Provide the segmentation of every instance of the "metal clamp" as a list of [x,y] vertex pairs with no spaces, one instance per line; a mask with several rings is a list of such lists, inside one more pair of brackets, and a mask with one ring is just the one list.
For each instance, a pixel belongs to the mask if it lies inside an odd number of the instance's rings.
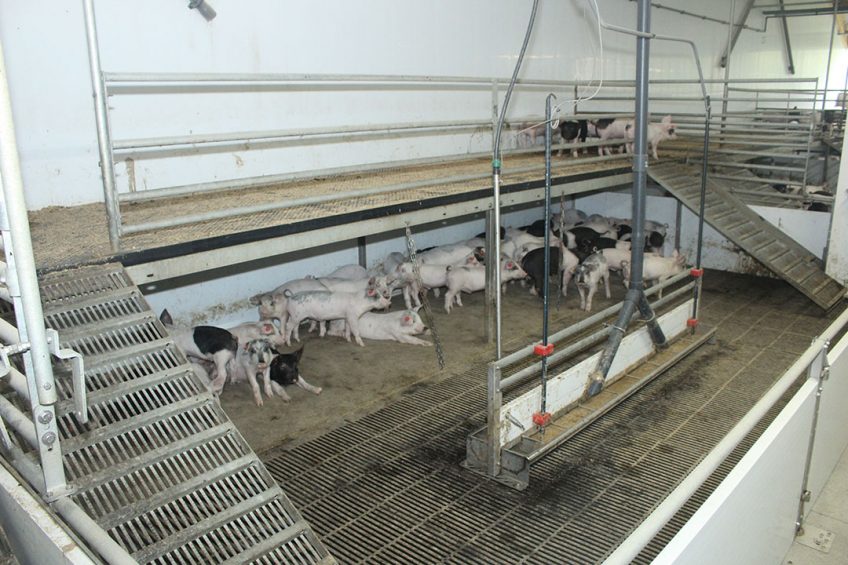
[[10,374],[11,366],[9,359],[10,355],[26,352],[30,349],[30,344],[25,342],[17,344],[9,345],[0,347],[0,379]]
[[72,371],[73,395],[76,416],[81,423],[88,423],[87,394],[85,383],[84,362],[82,355],[71,349],[61,348],[58,332],[56,330],[47,328],[46,333],[48,347],[52,355],[61,360],[70,361]]

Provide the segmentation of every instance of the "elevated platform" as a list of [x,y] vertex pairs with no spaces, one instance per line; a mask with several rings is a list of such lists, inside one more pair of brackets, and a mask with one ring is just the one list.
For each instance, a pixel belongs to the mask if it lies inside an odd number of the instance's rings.
[[56,370],[58,393],[57,416],[66,474],[73,500],[140,563],[278,563],[329,564],[335,562],[222,409],[216,397],[207,391],[121,266],[110,264],[52,273],[41,278],[46,325],[58,330],[63,345],[84,354],[90,420],[82,425],[74,414],[71,380],[65,369]]
[[[449,160],[434,165],[389,169],[376,172],[313,179],[258,188],[124,204],[121,214],[137,223],[183,215],[286,201],[306,195],[339,194],[333,202],[293,207],[124,236],[122,249],[115,254],[109,246],[106,215],[103,204],[45,209],[30,213],[36,262],[41,273],[69,267],[108,262],[121,262],[139,284],[183,275],[402,228],[408,224],[417,225],[486,211],[491,205],[491,159]],[[624,155],[617,158],[557,159],[554,165],[554,194],[573,194],[627,184],[633,178],[629,161]],[[504,206],[519,205],[543,199],[544,163],[539,153],[504,157],[502,200]],[[421,187],[356,197],[357,190],[421,182]]]

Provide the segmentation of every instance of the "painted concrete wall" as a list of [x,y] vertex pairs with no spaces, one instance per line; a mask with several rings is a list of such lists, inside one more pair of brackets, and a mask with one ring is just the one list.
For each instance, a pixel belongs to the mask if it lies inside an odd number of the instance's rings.
[[[142,3],[95,0],[104,70],[140,72],[346,73],[420,74],[509,77],[531,7],[529,0],[490,0],[421,2],[376,0],[359,3],[336,0],[314,3],[267,0],[210,0],[219,16],[209,24],[179,0],[148,0]],[[102,200],[81,2],[0,0],[0,28],[12,91],[28,206],[32,209]],[[110,98],[115,139],[213,132],[264,130],[399,122],[490,118],[490,92],[420,92],[397,90],[386,92],[280,93],[124,96]],[[413,137],[389,141],[283,147],[251,151],[231,150],[188,158],[142,159],[135,164],[139,189],[395,159],[483,150],[489,146],[488,132],[471,135]],[[598,36],[588,1],[569,0],[561,2],[542,2],[522,77],[571,80],[634,78],[634,38],[603,32],[604,56],[599,60]],[[772,21],[766,33],[742,32],[731,66],[731,77],[785,77],[780,30]],[[707,78],[724,76],[717,64],[726,40],[726,27],[654,8],[653,27],[656,32],[689,37],[698,43]],[[798,76],[822,76],[829,18],[816,17],[791,21]],[[651,73],[653,78],[694,78],[696,74],[689,53],[678,44],[653,43]],[[611,23],[629,26],[635,21],[635,3],[627,0],[599,1],[602,16]],[[544,92],[516,94],[512,116],[541,115]],[[674,6],[726,19],[730,3],[685,0]],[[698,108],[699,103],[657,102],[651,109],[661,112]],[[693,85],[653,89],[655,94],[698,95]],[[629,104],[594,102],[579,108],[629,111]],[[839,53],[834,65],[841,85],[844,80],[845,58]],[[118,187],[127,191],[126,169],[118,165]],[[755,10],[748,23],[761,26],[762,18]],[[573,93],[558,92],[563,102]]]

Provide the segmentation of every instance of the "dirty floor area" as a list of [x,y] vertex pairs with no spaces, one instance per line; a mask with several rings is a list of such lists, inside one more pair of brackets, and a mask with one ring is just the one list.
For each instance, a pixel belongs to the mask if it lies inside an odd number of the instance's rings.
[[[309,381],[326,388],[320,397],[294,389],[290,405],[275,400],[256,409],[246,386],[226,390],[221,402],[295,504],[335,556],[343,563],[449,562],[464,563],[591,563],[601,561],[727,432],[838,312],[826,316],[795,290],[778,280],[715,272],[706,273],[701,321],[719,328],[716,338],[534,466],[528,490],[519,493],[462,469],[467,435],[485,424],[485,363],[492,355],[482,336],[482,295],[473,295],[448,317],[434,300],[436,328],[445,345],[448,367],[439,372],[432,348],[369,342],[363,348],[332,338],[309,337],[302,372]],[[517,286],[510,287],[504,302],[505,351],[539,338],[541,326],[541,301]],[[577,296],[569,296],[558,311],[552,307],[553,328],[584,316],[576,308]],[[690,511],[690,506],[636,561],[647,564]],[[725,472],[755,438],[756,431],[718,473]],[[624,293],[619,279],[613,279],[613,301]],[[595,311],[612,304],[600,295]],[[693,498],[706,498],[708,489]]]

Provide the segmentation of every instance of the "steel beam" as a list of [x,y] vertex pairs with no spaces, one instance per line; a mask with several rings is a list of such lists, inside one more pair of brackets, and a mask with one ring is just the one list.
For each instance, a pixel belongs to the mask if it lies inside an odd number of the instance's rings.
[[[788,27],[786,16],[782,16],[781,19],[786,52],[788,61],[788,67],[787,69],[790,74],[795,74],[795,70]],[[779,0],[781,11],[784,11],[784,0]]]
[[746,0],[746,1],[739,19],[738,23],[732,23],[733,29],[729,46],[725,50],[720,62],[720,65],[723,69],[727,64],[727,62],[731,53],[747,19],[754,3],[754,0]]

